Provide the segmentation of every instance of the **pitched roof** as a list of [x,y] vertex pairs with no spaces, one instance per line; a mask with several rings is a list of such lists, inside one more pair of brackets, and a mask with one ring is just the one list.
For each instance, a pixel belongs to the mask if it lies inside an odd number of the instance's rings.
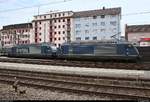
[[127,26],[126,28],[127,32],[150,32],[150,25],[130,25],[132,26]]
[[21,24],[15,24],[11,25],[3,26],[3,30],[14,29],[27,28],[29,27],[30,29],[32,27],[32,23],[23,23]]
[[106,8],[108,9],[105,8],[96,10],[92,10],[84,11],[74,12],[74,17],[85,17],[94,16],[107,15],[114,15],[121,14],[121,7],[117,7],[119,8]]

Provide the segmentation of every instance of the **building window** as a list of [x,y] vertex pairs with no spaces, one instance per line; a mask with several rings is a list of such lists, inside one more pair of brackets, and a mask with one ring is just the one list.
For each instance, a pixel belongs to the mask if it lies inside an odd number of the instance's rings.
[[89,27],[89,23],[88,23],[84,25],[87,27]]
[[89,37],[85,37],[85,40],[89,40]]
[[93,26],[97,26],[97,23],[93,23]]
[[40,40],[41,42],[41,39]]
[[63,34],[65,34],[65,31],[63,31]]
[[57,23],[57,20],[54,20],[55,23]]
[[111,19],[112,18],[116,17],[116,15],[110,15]]
[[76,28],[80,28],[81,26],[81,24],[76,24]]
[[49,16],[52,18],[52,15]]
[[65,25],[63,25],[63,28],[65,28]]
[[101,15],[101,18],[105,18],[105,15]]
[[63,13],[63,16],[65,16],[65,13]]
[[63,40],[65,40],[65,37],[63,37]]
[[28,42],[29,41],[25,41],[26,45]]
[[76,40],[81,40],[81,37],[76,37]]
[[38,34],[41,35],[41,33]]
[[59,21],[60,22],[61,22],[60,18]]
[[58,33],[61,34],[60,30]]
[[57,14],[55,14],[55,17],[57,17]]
[[50,38],[50,42],[52,42],[52,38]]
[[61,40],[60,36],[58,40]]
[[58,38],[54,38],[55,42],[57,39]]
[[113,32],[116,32],[117,28],[113,28]]
[[65,19],[63,19],[63,22],[65,22]]
[[38,23],[41,24],[41,22]]
[[97,37],[93,37],[93,40],[97,40]]
[[61,28],[60,24],[58,27]]
[[82,32],[78,30],[76,31],[76,35],[80,34]]
[[76,18],[76,21],[80,21],[80,18]]
[[89,34],[89,30],[85,30],[85,34]]
[[41,30],[41,26],[39,29]]
[[93,16],[93,19],[97,19],[97,16]]
[[67,19],[67,22],[70,22],[70,19]]
[[97,29],[95,29],[94,28],[93,33],[97,33]]
[[54,33],[57,34],[57,32]]
[[61,46],[61,44],[57,44],[59,45],[60,48]]
[[101,26],[105,26],[105,22],[101,22]]
[[105,32],[105,29],[101,29],[101,32]]
[[61,15],[62,14],[59,14],[59,18]]
[[118,25],[117,24],[117,22],[115,21],[111,21],[110,24],[114,26]]
[[46,19],[46,16],[44,16],[44,19]]
[[50,29],[52,29],[52,26],[50,26]]
[[58,26],[53,27],[56,29],[57,27]]

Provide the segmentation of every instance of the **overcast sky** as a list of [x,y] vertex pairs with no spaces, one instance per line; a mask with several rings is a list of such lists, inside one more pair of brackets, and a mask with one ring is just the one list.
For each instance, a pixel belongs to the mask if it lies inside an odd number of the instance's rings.
[[[46,13],[52,10],[53,11],[79,11],[84,10],[101,9],[104,5],[106,8],[121,7],[122,9],[122,15],[126,15],[126,16],[122,16],[121,24],[122,34],[124,34],[124,25],[127,24],[131,25],[140,24],[150,24],[150,13],[143,14],[133,15],[128,16],[125,14],[144,12],[150,12],[150,0],[74,0],[62,3],[63,0],[0,0],[0,28],[2,28],[2,26],[11,24],[24,23],[31,21],[33,18],[33,16],[38,14],[38,8],[36,7],[18,10],[16,11],[9,11],[12,10],[13,9],[25,7],[32,6],[39,4],[50,4],[45,6],[40,7],[40,14]],[[49,3],[54,2],[51,4]],[[6,11],[7,9],[8,11]],[[59,3],[56,3],[57,2]]]

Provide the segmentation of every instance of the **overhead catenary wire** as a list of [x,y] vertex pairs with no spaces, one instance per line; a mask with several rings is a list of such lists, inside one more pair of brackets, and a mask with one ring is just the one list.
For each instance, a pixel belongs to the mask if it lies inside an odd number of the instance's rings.
[[122,16],[130,16],[137,15],[150,14],[150,11],[144,11],[146,12],[141,12],[129,13],[121,15]]
[[12,9],[0,10],[0,13],[5,12],[9,12],[21,10],[26,9],[38,7],[40,7],[48,5],[57,4],[71,1],[73,0],[58,0],[60,1],[56,1],[47,3],[40,4],[29,6],[28,6],[17,8]]
[[[0,13],[6,12],[10,12],[15,11],[26,9],[38,7],[36,8],[40,9],[38,8],[44,6],[49,5],[61,3],[72,1],[73,0],[60,0],[58,1],[50,2],[41,4],[31,5],[33,6],[28,6],[17,8],[12,9],[0,10]],[[123,14],[120,16],[128,16],[139,15],[146,14],[150,14],[150,11],[146,11],[142,12],[138,12],[132,13]],[[3,0],[1,1],[0,0],[0,4],[2,2],[2,3],[8,1],[6,0],[7,1]],[[38,12],[39,12],[39,11],[38,10]]]

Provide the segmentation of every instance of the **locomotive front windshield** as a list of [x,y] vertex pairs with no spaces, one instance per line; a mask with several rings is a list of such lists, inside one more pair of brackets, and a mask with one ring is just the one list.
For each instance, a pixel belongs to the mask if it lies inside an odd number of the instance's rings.
[[127,44],[125,47],[126,51],[126,55],[139,55],[138,50],[135,48],[137,47],[135,47],[131,44]]

